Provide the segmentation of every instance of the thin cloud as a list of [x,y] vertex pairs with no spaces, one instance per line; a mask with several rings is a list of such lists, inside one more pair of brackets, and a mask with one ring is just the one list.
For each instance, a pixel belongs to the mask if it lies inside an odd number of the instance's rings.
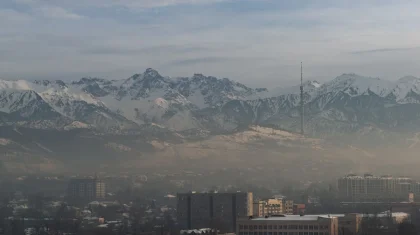
[[[57,76],[67,78],[80,74],[84,76],[127,77],[135,71],[141,72],[148,67],[157,68],[165,74],[173,76],[185,75],[189,71],[230,78],[246,83],[252,82],[279,85],[280,80],[293,79],[299,74],[299,64],[303,59],[307,79],[323,77],[327,80],[348,71],[371,76],[393,79],[407,73],[418,76],[419,61],[411,59],[418,57],[419,51],[414,48],[420,40],[418,29],[420,3],[411,1],[403,1],[369,2],[357,0],[348,3],[341,1],[320,0],[309,4],[305,1],[247,0],[108,0],[0,0],[0,50],[4,55],[0,64],[0,76],[21,77],[25,78]],[[355,56],[370,53],[370,57]],[[46,12],[36,10],[43,7]],[[20,20],[30,16],[31,20]]]
[[22,23],[27,22],[32,20],[32,17],[24,13],[22,13],[12,9],[0,9],[0,21],[14,23]]
[[186,66],[200,64],[218,63],[233,62],[255,61],[261,62],[262,61],[272,61],[273,59],[274,58],[262,57],[243,58],[241,57],[225,57],[210,56],[206,57],[200,57],[188,59],[175,60],[167,64],[169,66]]
[[351,54],[370,54],[374,53],[391,52],[406,51],[411,50],[420,49],[420,47],[407,47],[403,48],[381,48],[369,50],[365,50],[355,51],[351,52]]
[[155,46],[143,48],[126,48],[107,46],[92,48],[82,51],[82,53],[97,55],[140,55],[161,54],[173,53],[177,54],[192,53],[197,52],[210,51],[211,49],[206,47],[192,46],[167,45],[166,45],[160,46]]
[[231,61],[232,59],[233,58],[219,57],[203,57],[199,58],[187,59],[182,60],[178,60],[171,62],[166,65],[171,66],[183,66],[199,64],[208,63],[218,63],[222,62]]
[[59,19],[65,19],[76,20],[83,19],[84,17],[80,15],[73,13],[65,9],[60,7],[50,6],[45,6],[36,9],[35,12],[39,13],[43,16],[48,18]]
[[[50,2],[46,2],[56,5],[54,6],[69,7],[84,7],[88,6],[91,7],[123,7],[135,9],[136,8],[141,8],[145,9],[150,8],[155,8],[171,6],[180,5],[189,5],[220,3],[218,2],[233,1],[231,0],[121,0],[117,1],[113,0],[91,0],[87,1],[83,0],[57,0]],[[47,5],[45,0],[12,0],[18,4],[37,5]]]

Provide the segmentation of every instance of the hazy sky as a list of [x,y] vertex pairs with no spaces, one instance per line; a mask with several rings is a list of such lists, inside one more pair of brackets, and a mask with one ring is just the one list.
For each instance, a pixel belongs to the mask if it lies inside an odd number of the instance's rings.
[[126,78],[133,74],[142,72],[149,67],[157,69],[162,75],[175,76],[189,76],[196,73],[230,78],[253,86],[279,86],[299,77],[299,62],[304,61],[306,79],[329,80],[340,74],[348,72],[394,80],[405,75],[420,76],[420,1],[360,0],[340,1],[336,0],[161,0],[0,0],[0,79],[78,79],[83,76],[96,76],[115,79]]

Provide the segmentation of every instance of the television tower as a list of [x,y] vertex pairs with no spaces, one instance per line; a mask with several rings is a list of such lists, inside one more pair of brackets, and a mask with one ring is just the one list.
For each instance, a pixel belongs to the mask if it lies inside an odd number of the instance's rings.
[[301,77],[300,94],[300,104],[301,108],[300,112],[301,122],[301,134],[304,135],[304,108],[303,85],[303,66],[301,61]]

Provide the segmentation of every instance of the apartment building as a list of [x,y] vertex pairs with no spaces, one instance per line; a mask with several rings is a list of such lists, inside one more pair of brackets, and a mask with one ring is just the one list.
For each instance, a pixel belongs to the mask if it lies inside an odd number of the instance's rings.
[[271,198],[273,199],[262,200],[255,202],[254,201],[254,206],[253,210],[254,214],[252,214],[256,217],[261,217],[275,215],[279,215],[284,213],[283,206],[283,199],[279,198]]
[[238,220],[237,227],[237,235],[257,235],[261,234],[274,235],[338,235],[338,217],[326,215],[283,215],[277,216],[255,218],[242,218]]
[[293,200],[285,200],[284,205],[284,214],[291,215],[293,215],[293,210],[294,204]]
[[196,229],[220,226],[224,228],[225,232],[234,232],[236,228],[236,222],[238,217],[251,216],[253,213],[253,202],[252,193],[241,192],[231,193],[219,193],[215,192],[203,193],[198,193],[192,192],[190,193],[181,193],[177,194],[177,218],[181,229]]
[[382,176],[378,177],[366,173],[364,176],[352,175],[348,175],[339,179],[338,180],[338,184],[339,196],[342,201],[348,201],[350,202],[355,201],[360,202],[383,201],[397,201],[408,200],[409,193],[420,189],[417,184],[413,182],[411,178],[402,177]]
[[68,191],[67,196],[71,199],[84,199],[88,200],[99,199],[104,199],[105,197],[106,191],[106,187],[105,182],[99,179],[95,178],[86,178],[84,179],[74,179],[70,180],[68,187]]

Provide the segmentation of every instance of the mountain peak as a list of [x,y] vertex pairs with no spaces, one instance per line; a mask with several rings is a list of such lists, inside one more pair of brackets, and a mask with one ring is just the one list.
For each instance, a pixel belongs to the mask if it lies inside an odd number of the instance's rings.
[[361,76],[354,73],[346,73],[348,74],[343,74],[337,77],[331,81],[323,84],[320,88],[321,93],[338,92],[344,92],[352,96],[360,95],[364,93],[369,90],[378,95],[383,96],[389,93],[389,90],[393,87],[393,83],[386,80],[381,80],[380,78],[376,78]]
[[145,72],[144,73],[145,76],[156,77],[160,77],[160,74],[158,73],[159,72],[151,68],[147,68]]

